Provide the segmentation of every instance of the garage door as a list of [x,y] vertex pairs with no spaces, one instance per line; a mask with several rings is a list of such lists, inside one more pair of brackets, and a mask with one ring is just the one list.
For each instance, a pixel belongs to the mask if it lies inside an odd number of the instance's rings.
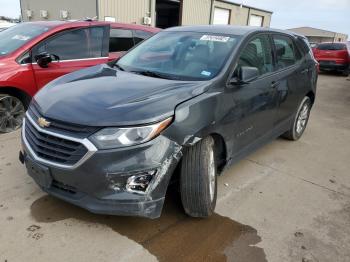
[[213,24],[221,24],[225,25],[229,24],[230,12],[230,10],[226,9],[219,8],[215,8],[214,11],[214,15]]
[[261,27],[263,24],[263,17],[261,16],[256,15],[252,15],[250,16],[249,25],[252,26],[256,26]]

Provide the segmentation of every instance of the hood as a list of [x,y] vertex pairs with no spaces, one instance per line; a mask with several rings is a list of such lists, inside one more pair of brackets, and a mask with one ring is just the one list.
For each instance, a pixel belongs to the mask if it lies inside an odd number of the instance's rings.
[[181,81],[164,79],[149,77],[117,70],[112,68],[107,65],[100,65],[78,71],[59,78],[50,83],[37,93],[34,99],[34,102],[42,114],[46,117],[70,123],[92,126],[119,126],[144,124],[159,121],[174,114],[175,107],[180,103],[205,92],[208,86],[208,82]]

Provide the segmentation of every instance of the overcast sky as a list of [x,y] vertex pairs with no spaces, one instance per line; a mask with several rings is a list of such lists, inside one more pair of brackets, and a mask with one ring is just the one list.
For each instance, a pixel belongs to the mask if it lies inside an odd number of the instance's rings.
[[[244,4],[269,10],[273,12],[271,24],[271,27],[284,29],[303,26],[309,26],[318,28],[347,34],[350,36],[350,0],[318,0],[314,1],[306,0],[243,0],[243,1]],[[242,0],[236,0],[235,2],[241,3]]]
[[[314,1],[306,0],[234,0],[233,2],[249,5],[273,11],[271,27],[284,29],[289,28],[303,26],[309,26],[323,29],[348,34],[350,37],[350,0],[318,0]],[[14,17],[18,17],[20,14],[20,9],[19,0],[0,0],[0,15]],[[120,1],[128,1],[126,0],[117,0]],[[71,4],[75,4],[73,0]]]

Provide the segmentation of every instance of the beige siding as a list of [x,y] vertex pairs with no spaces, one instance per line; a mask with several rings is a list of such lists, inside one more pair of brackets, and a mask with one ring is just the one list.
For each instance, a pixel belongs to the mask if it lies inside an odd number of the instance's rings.
[[[29,9],[34,11],[32,21],[39,20],[45,20],[40,17],[40,10],[47,10],[49,14],[48,20],[60,20],[60,10],[67,10],[69,13],[69,19],[82,19],[86,17],[93,17],[98,16],[99,20],[104,20],[106,16],[110,17],[114,17],[116,22],[143,24],[143,17],[150,16],[152,19],[152,25],[155,26],[155,6],[156,0],[67,0],[21,0],[23,18],[27,22],[25,11]],[[181,25],[190,25],[211,24],[213,19],[210,13],[211,9],[213,16],[215,7],[229,9],[230,11],[230,24],[237,25],[247,25],[249,21],[248,18],[249,14],[260,15],[264,17],[264,26],[269,26],[271,19],[271,13],[244,6],[241,9],[240,5],[225,2],[218,0],[182,0],[183,5],[182,10]],[[213,7],[211,6],[213,2]]]
[[209,24],[210,17],[211,1],[212,0],[183,0],[182,24],[183,25],[194,25]]
[[[26,21],[52,20],[61,20],[60,15],[60,10],[65,10],[69,12],[69,15],[68,19],[75,19],[80,20],[88,17],[92,18],[97,16],[96,9],[96,0],[59,0],[55,1],[41,0],[21,0],[22,14],[23,20]],[[46,19],[40,17],[40,10],[44,10],[48,11],[48,18]],[[26,10],[33,10],[33,16],[31,19],[27,19]]]
[[264,27],[268,27],[270,26],[271,18],[271,13],[258,10],[244,6],[240,7],[242,6],[236,4],[232,4],[220,1],[218,1],[218,0],[214,2],[214,7],[212,11],[214,16],[214,11],[215,7],[222,8],[230,10],[230,24],[235,25],[239,25],[244,26],[249,24],[249,21],[248,16],[253,15],[258,15],[263,17],[263,25]]
[[250,9],[250,15],[255,15],[262,16],[263,18],[263,26],[266,27],[270,27],[271,19],[271,14],[266,12],[260,11],[261,10]]
[[235,25],[247,25],[248,9],[244,7],[242,8],[239,7],[241,6],[226,3],[218,1],[215,1],[214,7],[213,10],[213,16],[215,7],[222,8],[230,10],[230,24]]
[[[150,10],[151,0],[98,0],[98,4],[99,20],[103,20],[107,16],[116,18],[116,22],[143,24],[143,17],[151,15]],[[154,19],[152,21],[154,24]],[[153,5],[154,9],[154,3]],[[153,12],[154,16],[154,10]]]

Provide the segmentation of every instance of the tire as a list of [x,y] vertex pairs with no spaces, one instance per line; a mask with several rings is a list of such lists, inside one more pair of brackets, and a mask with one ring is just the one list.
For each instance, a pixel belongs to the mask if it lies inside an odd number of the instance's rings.
[[342,71],[342,76],[346,76],[345,77],[349,76],[349,69],[344,69],[346,70]]
[[12,132],[18,129],[22,126],[22,121],[25,114],[25,112],[27,108],[27,103],[21,99],[15,96],[8,94],[0,94],[0,133],[7,133]]
[[207,137],[189,148],[185,150],[182,160],[180,180],[180,190],[182,203],[186,214],[192,217],[198,217],[202,218],[209,217],[214,211],[216,205],[217,191],[217,166],[215,156],[214,139],[211,137]]
[[283,137],[290,140],[295,141],[299,139],[300,139],[306,128],[309,118],[312,104],[310,98],[306,96],[302,101],[298,107],[298,109],[294,117],[293,123],[289,130],[281,136]]

